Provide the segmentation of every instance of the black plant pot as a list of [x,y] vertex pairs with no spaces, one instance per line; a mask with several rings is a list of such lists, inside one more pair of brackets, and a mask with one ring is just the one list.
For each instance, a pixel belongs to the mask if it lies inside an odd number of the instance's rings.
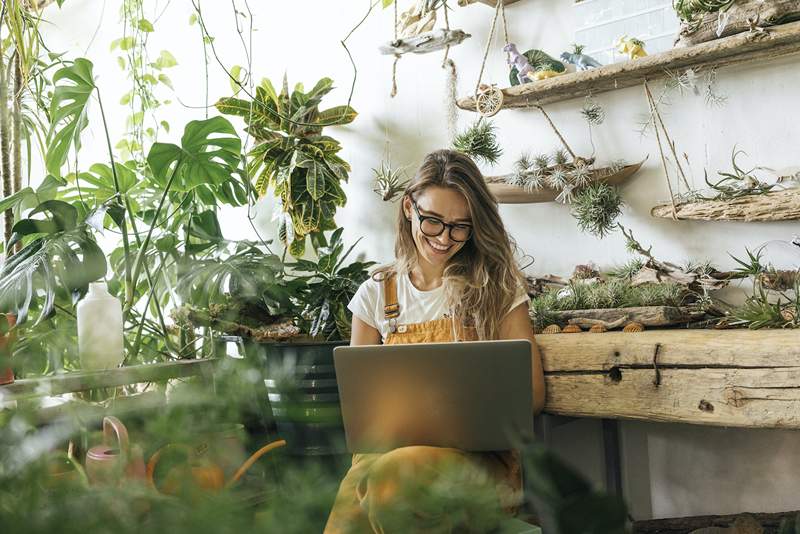
[[316,343],[295,343],[261,344],[251,347],[252,355],[261,366],[266,387],[267,403],[271,411],[278,437],[287,441],[287,450],[290,454],[307,456],[345,454],[346,450],[340,403],[333,358],[333,349],[337,346],[348,345],[348,342],[320,342]]

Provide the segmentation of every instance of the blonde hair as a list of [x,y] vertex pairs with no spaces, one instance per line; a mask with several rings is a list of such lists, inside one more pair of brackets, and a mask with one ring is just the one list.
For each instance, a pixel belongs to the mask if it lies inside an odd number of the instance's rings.
[[[443,275],[447,300],[454,322],[454,334],[461,330],[455,325],[475,325],[479,339],[498,339],[500,324],[511,308],[520,289],[525,287],[525,278],[515,259],[516,247],[508,235],[499,214],[497,203],[488,188],[479,169],[467,155],[453,150],[438,150],[427,155],[404,194],[413,199],[430,187],[448,188],[460,192],[466,200],[473,228],[472,236],[446,264]],[[397,221],[397,236],[395,244],[395,264],[379,269],[379,273],[391,270],[404,274],[410,272],[418,260],[418,250],[412,235],[412,227],[404,212],[401,204]]]

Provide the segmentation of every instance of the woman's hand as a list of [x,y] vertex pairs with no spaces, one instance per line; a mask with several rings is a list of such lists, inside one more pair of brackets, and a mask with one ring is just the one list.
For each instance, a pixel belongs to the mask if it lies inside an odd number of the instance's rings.
[[534,415],[540,413],[545,404],[545,385],[541,354],[535,341],[530,319],[528,304],[522,303],[507,314],[501,323],[499,339],[511,340],[526,339],[530,341],[532,346],[532,368],[533,402]]

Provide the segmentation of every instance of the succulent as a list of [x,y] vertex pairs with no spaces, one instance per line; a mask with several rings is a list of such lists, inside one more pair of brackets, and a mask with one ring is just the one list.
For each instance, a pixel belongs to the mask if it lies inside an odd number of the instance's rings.
[[593,176],[593,171],[589,166],[581,162],[576,162],[572,169],[568,173],[570,181],[577,187],[582,187],[587,185],[590,183]]
[[547,183],[552,189],[560,190],[568,186],[573,186],[570,182],[568,173],[564,168],[556,167],[551,173],[546,176]]

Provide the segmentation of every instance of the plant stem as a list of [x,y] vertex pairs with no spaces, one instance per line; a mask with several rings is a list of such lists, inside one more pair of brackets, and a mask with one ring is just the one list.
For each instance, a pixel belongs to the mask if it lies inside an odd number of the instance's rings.
[[[0,157],[2,157],[2,166],[0,170],[0,174],[2,174],[3,192],[5,196],[13,194],[13,187],[10,162],[9,130],[8,107],[8,80],[6,75],[5,58],[5,49],[0,42]],[[10,239],[12,229],[14,222],[12,209],[7,209],[4,214],[5,226],[4,243],[8,243]],[[0,14],[0,30],[6,19],[6,3],[4,0],[2,11]],[[10,255],[11,251],[5,250],[6,256]]]
[[[13,172],[13,189],[14,193],[19,192],[22,188],[22,168],[21,147],[22,143],[21,134],[22,127],[21,104],[22,93],[23,89],[21,67],[19,50],[14,55],[14,86],[12,99],[13,99]],[[21,248],[22,242],[17,242],[14,252],[18,252]]]
[[[144,260],[146,251],[149,246],[154,228],[165,203],[167,197],[172,184],[182,163],[183,156],[179,156],[166,184],[162,195],[153,217],[154,222],[150,225],[144,241],[140,247],[133,267],[132,284],[136,285]],[[133,303],[133,293],[131,289],[126,299],[126,308],[130,308]]]

